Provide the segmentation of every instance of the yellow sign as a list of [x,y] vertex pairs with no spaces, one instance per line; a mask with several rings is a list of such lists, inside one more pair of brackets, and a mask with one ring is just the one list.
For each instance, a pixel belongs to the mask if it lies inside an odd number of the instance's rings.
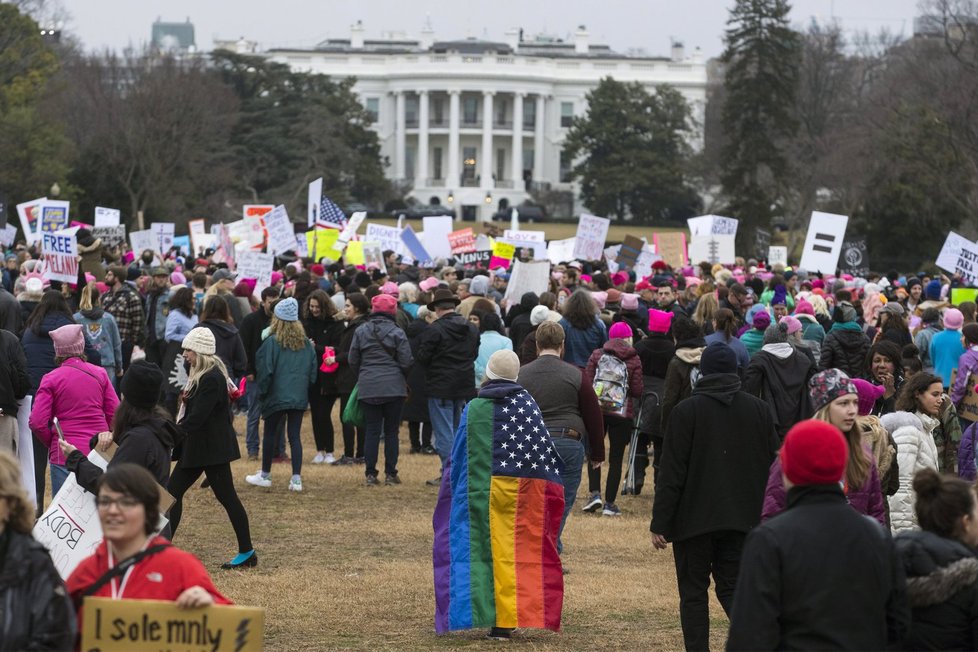
[[365,259],[362,241],[352,241],[348,243],[344,259],[348,264],[355,265],[365,265]]
[[333,246],[337,241],[341,232],[337,229],[325,228],[317,228],[306,231],[306,238],[310,255],[315,254],[314,257],[317,262],[325,257],[335,261],[338,257],[338,253],[333,250]]
[[515,253],[516,246],[514,245],[500,241],[496,241],[493,245],[492,252],[492,256],[506,260],[512,260]]
[[81,651],[86,652],[158,652],[163,649],[184,652],[259,652],[263,649],[264,609],[238,606],[214,606],[196,609],[179,609],[173,602],[142,600],[118,600],[88,597],[84,602]]

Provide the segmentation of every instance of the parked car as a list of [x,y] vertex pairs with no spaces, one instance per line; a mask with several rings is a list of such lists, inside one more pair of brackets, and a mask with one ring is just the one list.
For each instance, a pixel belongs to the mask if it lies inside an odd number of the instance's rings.
[[[520,222],[526,222],[530,223],[537,222],[546,222],[548,219],[543,207],[531,204],[520,204],[517,209]],[[493,221],[509,221],[511,218],[512,208],[506,208],[495,213],[492,217]]]

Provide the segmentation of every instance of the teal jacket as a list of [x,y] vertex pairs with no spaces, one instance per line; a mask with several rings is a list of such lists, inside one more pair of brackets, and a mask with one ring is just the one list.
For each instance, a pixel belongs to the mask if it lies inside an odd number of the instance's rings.
[[315,352],[312,343],[307,340],[303,349],[296,351],[286,349],[279,345],[274,336],[269,335],[260,347],[256,355],[256,364],[259,398],[261,402],[262,417],[266,418],[276,412],[287,410],[305,410],[308,405],[308,397],[309,385],[316,383],[318,371]]
[[762,331],[752,328],[751,329],[743,333],[740,337],[741,342],[743,343],[751,357],[757,354],[763,346],[763,340],[764,334]]

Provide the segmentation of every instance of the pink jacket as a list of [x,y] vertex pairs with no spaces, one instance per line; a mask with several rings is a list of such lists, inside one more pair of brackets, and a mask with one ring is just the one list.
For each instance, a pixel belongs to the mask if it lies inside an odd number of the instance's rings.
[[66,440],[86,455],[90,452],[89,442],[91,437],[97,433],[109,430],[112,419],[119,402],[106,372],[102,367],[93,365],[78,358],[69,358],[59,367],[44,375],[35,396],[29,422],[32,432],[49,450],[49,460],[52,464],[65,465],[65,459],[57,443],[57,433],[53,426],[52,419],[57,416]]

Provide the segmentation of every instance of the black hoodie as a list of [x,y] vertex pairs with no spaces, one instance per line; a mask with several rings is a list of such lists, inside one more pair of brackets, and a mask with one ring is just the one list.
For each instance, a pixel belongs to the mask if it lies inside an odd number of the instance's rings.
[[416,357],[416,362],[425,366],[425,391],[429,398],[468,400],[475,395],[472,379],[475,361],[478,356],[480,337],[478,329],[459,314],[452,312],[444,315],[433,322],[424,332]]
[[216,347],[216,354],[223,362],[230,377],[236,380],[247,374],[248,362],[244,346],[237,327],[233,324],[213,319],[209,319],[200,323],[199,326],[206,327],[214,334]]
[[[154,415],[149,421],[135,426],[126,432],[118,443],[118,449],[108,464],[109,467],[123,463],[132,463],[149,470],[160,485],[165,487],[169,479],[170,471],[171,452],[179,435],[178,427],[170,421]],[[98,481],[103,472],[99,467],[87,460],[81,452],[76,450],[69,455],[66,461],[67,469],[76,474],[78,484],[91,493],[97,493]],[[97,435],[91,439],[90,446],[94,450],[98,440]]]

